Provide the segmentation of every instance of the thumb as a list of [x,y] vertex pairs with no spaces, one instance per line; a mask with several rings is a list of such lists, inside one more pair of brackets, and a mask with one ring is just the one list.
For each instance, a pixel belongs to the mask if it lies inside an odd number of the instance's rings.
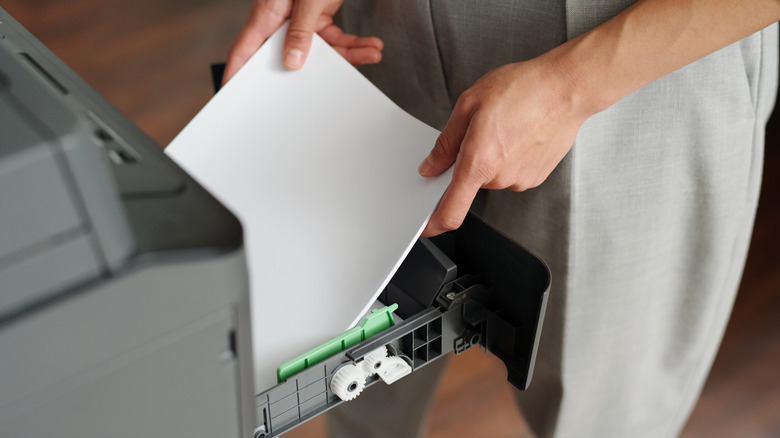
[[322,13],[325,7],[319,6],[316,2],[304,1],[299,1],[294,3],[289,26],[286,35],[283,52],[283,62],[286,67],[291,70],[296,70],[302,67],[305,61],[310,49],[318,18]]
[[457,117],[456,112],[453,112],[450,119],[444,129],[438,137],[432,150],[419,166],[418,171],[423,177],[431,177],[439,175],[449,168],[455,161],[460,149],[461,143],[464,137],[467,124],[461,123],[461,117]]

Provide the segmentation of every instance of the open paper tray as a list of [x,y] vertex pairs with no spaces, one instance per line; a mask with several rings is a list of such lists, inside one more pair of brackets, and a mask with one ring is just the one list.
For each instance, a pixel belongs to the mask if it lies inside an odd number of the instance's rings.
[[[396,355],[404,358],[414,371],[453,351],[458,354],[477,344],[501,359],[507,367],[509,381],[520,390],[526,389],[530,383],[550,285],[550,273],[544,262],[473,214],[469,214],[462,227],[455,233],[418,241],[380,298],[384,304],[399,303],[399,309],[396,313],[403,321],[379,334],[301,372],[256,396],[258,426],[254,433],[256,438],[277,436],[342,403],[341,399],[331,391],[330,384],[335,372],[344,365],[359,362],[369,353],[383,346]],[[375,375],[368,379],[366,387],[375,383],[380,379]]]

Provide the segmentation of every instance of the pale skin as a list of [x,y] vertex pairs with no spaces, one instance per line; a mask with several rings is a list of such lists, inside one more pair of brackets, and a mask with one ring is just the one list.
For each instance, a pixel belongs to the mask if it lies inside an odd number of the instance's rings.
[[[592,115],[602,111],[637,89],[780,20],[780,0],[641,0],[625,11],[592,30],[540,56],[527,61],[505,65],[487,73],[460,96],[448,122],[429,155],[420,165],[419,172],[426,177],[435,177],[454,165],[453,179],[422,236],[432,236],[459,227],[480,188],[522,191],[536,187],[544,181],[572,147],[581,125]],[[374,63],[381,61],[382,41],[374,37],[362,38],[344,33],[332,23],[332,16],[341,5],[342,0],[255,0],[252,12],[230,53],[225,78],[229,79],[262,43],[290,17],[291,22],[285,42],[283,60],[288,69],[301,69],[308,53],[313,32],[317,32],[350,62],[356,65]]]

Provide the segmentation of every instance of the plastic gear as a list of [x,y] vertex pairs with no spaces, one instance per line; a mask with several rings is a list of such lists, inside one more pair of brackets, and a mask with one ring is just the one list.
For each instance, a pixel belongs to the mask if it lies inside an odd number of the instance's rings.
[[361,364],[366,375],[371,375],[377,373],[379,373],[383,366],[388,355],[387,347],[383,346],[365,355],[363,360]]
[[365,387],[366,375],[361,368],[353,364],[349,364],[339,369],[334,375],[331,381],[330,386],[331,391],[343,401],[350,401],[357,397]]

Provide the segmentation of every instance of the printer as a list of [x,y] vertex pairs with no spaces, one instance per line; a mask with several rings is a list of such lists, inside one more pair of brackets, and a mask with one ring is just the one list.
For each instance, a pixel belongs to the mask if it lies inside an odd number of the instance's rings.
[[366,323],[350,331],[349,342],[336,340],[340,348],[303,352],[299,361],[279,373],[279,383],[257,394],[254,386],[248,279],[241,225],[237,218],[164,154],[162,149],[0,8],[0,438],[56,437],[275,437],[339,404],[360,402],[359,389],[382,381],[391,382],[447,354],[478,346],[500,358],[506,364],[509,382],[522,390],[530,384],[551,277],[544,262],[472,214],[457,232],[418,241],[379,299],[395,311],[380,330]]

